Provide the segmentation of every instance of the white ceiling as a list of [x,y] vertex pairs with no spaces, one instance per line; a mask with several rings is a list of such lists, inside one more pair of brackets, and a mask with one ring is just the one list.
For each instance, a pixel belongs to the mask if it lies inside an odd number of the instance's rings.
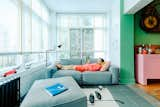
[[124,12],[126,14],[134,14],[138,11],[143,8],[147,5],[153,1],[155,0],[125,0],[124,5],[125,5]]
[[43,0],[48,7],[53,11],[60,12],[78,12],[76,11],[83,12],[91,12],[89,11],[98,12],[103,12],[108,10],[112,7],[111,6],[113,0]]

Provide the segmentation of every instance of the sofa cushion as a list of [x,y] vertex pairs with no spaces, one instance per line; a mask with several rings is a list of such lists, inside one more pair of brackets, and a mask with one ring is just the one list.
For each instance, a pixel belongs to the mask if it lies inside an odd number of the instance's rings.
[[82,63],[81,59],[61,59],[60,62],[62,65],[81,65]]
[[73,70],[58,70],[58,71],[54,73],[53,78],[62,77],[67,76],[71,76],[79,83],[77,84],[82,84],[82,77],[80,76],[82,76],[80,72]]
[[107,71],[108,70],[110,65],[110,61],[106,61],[105,63],[100,70],[101,71]]
[[90,63],[97,63],[97,60],[99,59],[95,58],[91,58],[89,59]]
[[96,72],[86,71],[88,72],[83,72],[82,75],[83,84],[86,85],[97,85],[102,84],[100,85],[112,84],[112,76],[111,72],[108,71],[104,72],[99,72],[101,71]]

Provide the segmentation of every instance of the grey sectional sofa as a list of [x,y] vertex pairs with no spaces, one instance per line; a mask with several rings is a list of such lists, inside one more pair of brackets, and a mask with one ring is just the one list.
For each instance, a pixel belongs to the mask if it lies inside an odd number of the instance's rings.
[[[110,66],[108,70],[106,71],[101,72],[103,71],[94,72],[88,71],[82,73],[74,70],[58,70],[55,66],[51,65],[48,69],[51,69],[49,70],[48,71],[48,77],[51,78],[53,77],[54,78],[66,76],[71,76],[76,80],[79,85],[99,85],[114,84],[118,84],[119,82],[119,68],[115,67],[111,65]],[[83,64],[84,61],[80,59],[61,59],[60,62],[62,65],[79,65]],[[98,60],[96,59],[90,59],[91,64],[92,63],[94,63]]]

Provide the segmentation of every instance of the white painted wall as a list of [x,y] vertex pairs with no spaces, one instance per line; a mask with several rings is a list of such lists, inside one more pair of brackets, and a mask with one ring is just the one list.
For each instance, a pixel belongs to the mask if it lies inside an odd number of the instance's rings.
[[127,14],[134,14],[141,9],[153,1],[154,0],[124,0],[124,13]]
[[126,12],[136,5],[139,1],[142,1],[140,0],[124,0],[124,6],[125,4],[124,12]]
[[117,66],[120,67],[120,0],[112,0],[113,2],[112,7],[110,13],[110,26],[111,24],[110,29],[110,59],[112,64]]

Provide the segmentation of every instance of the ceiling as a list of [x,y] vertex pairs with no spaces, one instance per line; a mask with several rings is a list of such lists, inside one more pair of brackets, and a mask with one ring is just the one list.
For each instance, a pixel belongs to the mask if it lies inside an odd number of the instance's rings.
[[[125,5],[124,12],[126,14],[134,14],[139,11],[139,10],[143,8],[147,5],[153,1],[155,0],[125,0],[124,5]],[[159,0],[157,0],[157,1],[158,1]]]
[[109,10],[111,8],[111,4],[113,0],[43,0],[48,7],[53,11],[60,12],[78,12],[76,11],[83,12],[92,12],[90,11],[97,12],[103,12]]

